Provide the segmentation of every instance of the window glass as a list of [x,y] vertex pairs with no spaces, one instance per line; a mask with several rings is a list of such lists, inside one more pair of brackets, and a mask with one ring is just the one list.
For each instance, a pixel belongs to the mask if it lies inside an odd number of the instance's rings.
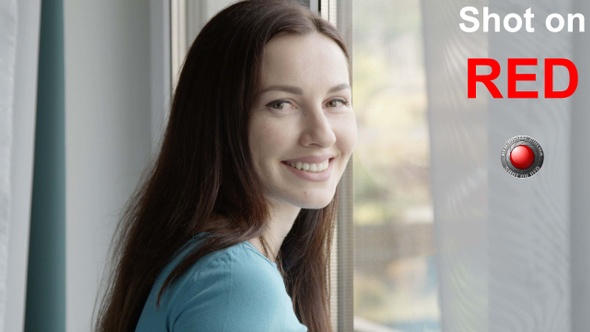
[[427,102],[423,55],[420,2],[416,0],[365,0],[353,2],[352,14],[353,40],[353,102],[357,117],[359,132],[359,141],[354,157],[353,179],[354,183],[354,240],[355,244],[354,291],[355,331],[370,331],[377,324],[395,331],[440,331],[436,278],[436,267],[434,259],[433,216],[430,188],[429,139],[426,110]]

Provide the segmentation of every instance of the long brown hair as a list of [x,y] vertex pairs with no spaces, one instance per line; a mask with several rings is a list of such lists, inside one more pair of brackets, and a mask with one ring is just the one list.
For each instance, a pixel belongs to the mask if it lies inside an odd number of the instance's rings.
[[[117,230],[113,248],[113,267],[95,327],[99,331],[133,331],[156,278],[175,253],[197,233],[206,231],[212,234],[173,270],[161,290],[160,294],[202,256],[264,234],[268,213],[266,203],[260,183],[252,165],[248,143],[248,127],[251,110],[258,95],[261,65],[265,45],[278,34],[305,34],[319,32],[333,39],[348,57],[346,47],[334,27],[299,4],[283,0],[252,0],[237,3],[220,12],[206,24],[189,50],[174,95],[167,127],[159,155],[130,203]],[[287,289],[292,298],[297,316],[311,331],[331,331],[327,267],[335,217],[335,199],[327,207],[317,210],[302,209],[282,245],[279,256]]]

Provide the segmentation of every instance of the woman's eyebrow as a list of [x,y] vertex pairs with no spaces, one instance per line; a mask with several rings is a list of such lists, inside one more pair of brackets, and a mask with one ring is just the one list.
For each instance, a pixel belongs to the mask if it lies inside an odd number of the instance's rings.
[[267,87],[260,92],[261,94],[270,91],[282,91],[298,95],[303,95],[303,90],[300,88],[294,86],[282,85],[275,85]]
[[[298,95],[303,95],[303,91],[301,88],[293,86],[285,85],[273,85],[263,89],[260,93],[261,94],[270,91],[281,91],[290,93]],[[331,93],[346,89],[351,89],[350,85],[345,83],[343,83],[335,86],[329,89],[328,93]]]
[[331,93],[346,89],[351,89],[350,85],[345,83],[344,84],[340,84],[331,88],[328,92]]

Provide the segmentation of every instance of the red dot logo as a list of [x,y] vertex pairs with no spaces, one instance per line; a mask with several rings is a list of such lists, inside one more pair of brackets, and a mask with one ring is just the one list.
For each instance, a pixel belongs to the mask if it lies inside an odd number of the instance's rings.
[[527,178],[537,173],[543,164],[544,156],[543,150],[539,143],[532,137],[524,135],[519,135],[513,137],[507,141],[502,150],[501,159],[502,165],[507,173],[518,178]]
[[528,168],[532,165],[534,161],[535,155],[533,151],[529,146],[525,145],[519,145],[512,150],[510,154],[510,161],[514,167],[519,169],[524,170]]

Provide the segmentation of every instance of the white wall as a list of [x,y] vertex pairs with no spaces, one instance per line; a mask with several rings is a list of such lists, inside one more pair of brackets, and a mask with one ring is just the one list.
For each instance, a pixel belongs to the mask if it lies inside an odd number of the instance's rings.
[[111,236],[124,204],[133,190],[150,157],[152,147],[150,49],[150,3],[142,0],[124,1],[109,0],[105,1],[64,1],[66,161],[66,329],[73,332],[90,330],[91,318]]

